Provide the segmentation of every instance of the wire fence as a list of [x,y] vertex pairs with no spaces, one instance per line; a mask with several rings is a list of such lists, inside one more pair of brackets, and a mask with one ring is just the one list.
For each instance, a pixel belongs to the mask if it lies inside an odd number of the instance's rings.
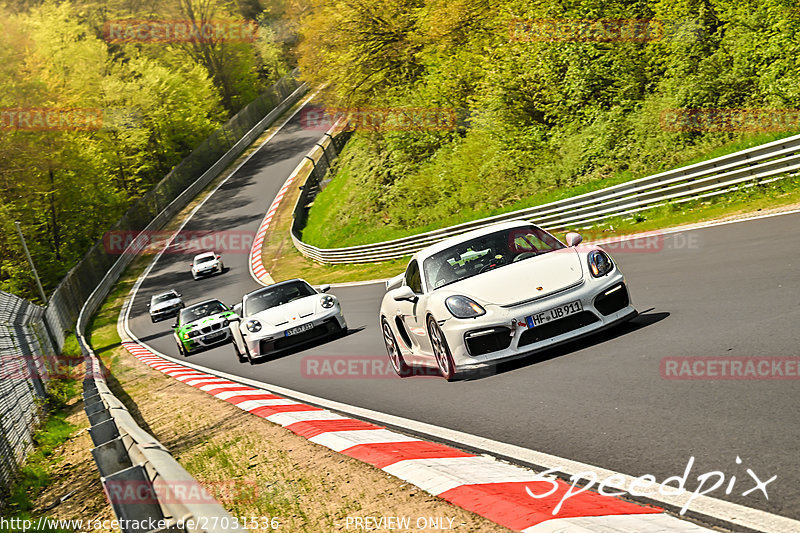
[[[44,400],[49,374],[46,363],[46,355],[55,353],[47,335],[44,320],[44,308],[0,290],[0,488],[7,487],[33,443],[33,431],[39,420],[40,402]],[[6,490],[0,490],[0,509],[6,506]]]

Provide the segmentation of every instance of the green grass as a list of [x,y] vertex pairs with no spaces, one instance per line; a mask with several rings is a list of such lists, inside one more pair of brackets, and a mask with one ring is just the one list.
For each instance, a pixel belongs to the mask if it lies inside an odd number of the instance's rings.
[[[361,217],[354,217],[349,221],[343,221],[341,206],[348,205],[348,201],[359,187],[358,176],[346,165],[342,165],[335,177],[317,197],[310,211],[308,222],[302,233],[303,242],[325,248],[333,248],[367,244],[396,239],[425,232],[576,196],[636,179],[645,176],[635,176],[628,171],[618,172],[602,179],[595,179],[579,185],[537,192],[511,204],[491,209],[463,209],[448,216],[440,216],[436,222],[416,227],[400,227],[376,224],[371,227],[366,227]],[[786,136],[785,132],[777,135],[773,133],[750,136],[714,149],[701,156],[690,159],[672,168],[678,168],[718,157],[773,141]],[[651,174],[665,171],[671,168],[653,168]]]
[[[43,425],[34,435],[33,439],[35,448],[28,456],[17,477],[10,489],[8,501],[6,507],[3,511],[3,517],[7,519],[14,518],[28,520],[35,518],[34,501],[49,483],[51,468],[58,459],[52,457],[53,452],[74,434],[77,427],[66,421],[67,414],[63,409],[50,413]],[[72,381],[71,398],[76,395],[77,385]],[[60,531],[47,528],[38,531]],[[0,531],[13,531],[8,528]]]

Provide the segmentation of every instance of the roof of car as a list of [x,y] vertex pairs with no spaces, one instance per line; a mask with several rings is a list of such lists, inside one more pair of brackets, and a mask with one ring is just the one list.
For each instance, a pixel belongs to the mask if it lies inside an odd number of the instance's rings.
[[167,295],[174,295],[177,299],[177,292],[173,289],[170,290],[152,295],[151,299],[158,298]]
[[208,252],[204,252],[195,256],[195,259],[198,259],[210,256],[216,256],[216,253],[212,251]]
[[421,261],[433,255],[450,247],[474,238],[494,233],[499,231],[521,227],[527,227],[533,224],[523,220],[504,222],[491,225],[472,230],[463,234],[448,238],[432,245],[417,252],[412,258]]
[[256,293],[258,293],[264,290],[273,288],[294,282],[301,282],[305,283],[309,285],[308,282],[303,279],[299,278],[295,278],[286,280],[269,285],[255,290],[248,293],[243,296],[243,300]]
[[186,310],[190,309],[203,305],[210,303],[219,303],[223,305],[226,305],[218,299],[214,298],[210,298],[212,299],[203,300],[203,301],[192,304],[185,308],[188,309]]

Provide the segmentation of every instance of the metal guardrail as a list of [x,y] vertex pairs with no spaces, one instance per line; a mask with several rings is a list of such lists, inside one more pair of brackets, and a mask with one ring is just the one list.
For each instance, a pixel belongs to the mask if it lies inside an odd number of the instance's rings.
[[[221,533],[247,532],[236,520],[199,485],[156,439],[141,429],[124,406],[109,389],[103,375],[104,369],[85,338],[85,332],[89,319],[106,297],[126,267],[148,244],[147,239],[134,239],[108,270],[80,308],[76,326],[76,336],[85,358],[87,372],[83,383],[85,408],[91,426],[89,431],[95,448],[91,451],[100,472],[104,489],[124,533],[142,533],[167,529],[173,531]],[[156,215],[141,231],[152,231],[161,228],[252,143],[273,121],[301,98],[308,89],[303,83],[245,134],[216,162]]]
[[550,230],[557,230],[594,223],[613,217],[625,216],[670,203],[680,203],[726,193],[740,188],[776,180],[800,171],[800,135],[797,135],[691,165],[569,198],[403,238],[371,244],[339,248],[320,248],[302,242],[299,229],[293,231],[293,240],[297,249],[305,256],[323,264],[364,263],[378,262],[408,256],[425,247],[455,235],[503,221],[528,220]]

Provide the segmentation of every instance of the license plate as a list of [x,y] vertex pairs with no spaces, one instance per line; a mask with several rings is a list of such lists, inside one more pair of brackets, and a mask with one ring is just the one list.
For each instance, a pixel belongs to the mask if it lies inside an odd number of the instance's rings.
[[543,312],[526,317],[528,328],[532,328],[538,326],[578,313],[582,311],[582,305],[580,300],[576,300],[550,309]]
[[204,339],[208,340],[213,340],[221,337],[226,333],[223,331],[217,331],[219,332],[215,332],[205,335]]
[[294,335],[310,330],[314,327],[312,323],[308,323],[285,331],[285,336],[289,336]]

